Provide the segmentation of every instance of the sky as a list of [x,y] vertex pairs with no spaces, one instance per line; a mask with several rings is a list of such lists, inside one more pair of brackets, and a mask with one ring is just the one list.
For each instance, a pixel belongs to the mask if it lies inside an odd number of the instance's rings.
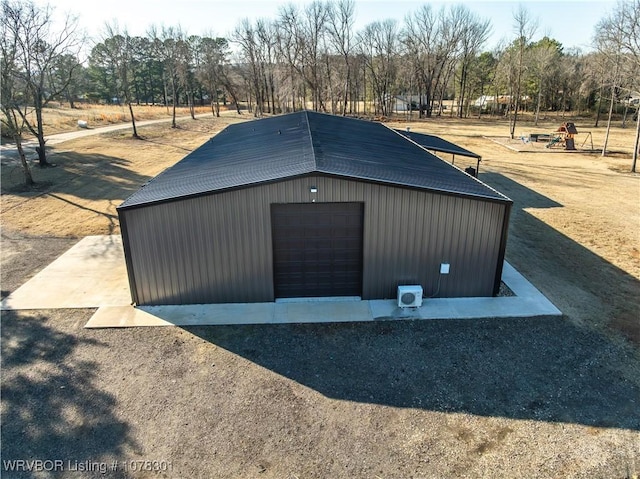
[[[189,34],[228,37],[241,19],[276,18],[280,6],[290,3],[301,5],[309,3],[305,0],[282,1],[260,0],[114,0],[96,2],[91,0],[57,0],[53,1],[35,0],[37,4],[54,6],[54,18],[60,18],[68,12],[78,16],[80,25],[92,39],[99,39],[104,32],[105,24],[114,22],[134,36],[145,35],[151,25],[180,27]],[[490,51],[502,41],[509,41],[514,38],[513,15],[521,3],[539,24],[534,41],[546,35],[558,40],[565,48],[578,48],[588,52],[597,22],[609,13],[615,5],[615,0],[582,1],[568,0],[537,0],[520,2],[501,0],[488,1],[480,0],[426,2],[411,0],[355,0],[356,10],[356,30],[362,29],[365,25],[374,21],[392,18],[402,22],[405,16],[415,11],[423,4],[430,3],[437,11],[442,5],[461,3],[481,17],[490,19],[494,28],[485,48]]]

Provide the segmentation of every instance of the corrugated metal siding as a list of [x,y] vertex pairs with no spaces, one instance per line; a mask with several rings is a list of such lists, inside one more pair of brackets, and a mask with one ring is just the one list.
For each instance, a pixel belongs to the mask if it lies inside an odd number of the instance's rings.
[[[127,224],[125,243],[130,271],[133,275],[138,304],[173,304],[270,301],[274,300],[270,208],[271,203],[311,202],[310,186],[317,186],[316,202],[364,202],[363,275],[363,299],[394,298],[398,284],[422,284],[427,295],[437,293],[441,297],[470,296],[492,296],[505,210],[508,204],[342,179],[320,175],[314,175],[249,188],[120,211]],[[440,262],[450,262],[451,273],[443,277],[438,291]]]

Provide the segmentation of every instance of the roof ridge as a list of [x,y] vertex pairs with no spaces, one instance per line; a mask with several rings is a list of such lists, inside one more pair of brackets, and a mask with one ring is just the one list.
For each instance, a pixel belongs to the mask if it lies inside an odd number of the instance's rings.
[[318,166],[316,153],[313,140],[313,135],[310,128],[309,110],[305,109],[303,112],[305,118],[307,123],[307,130],[313,158],[313,161],[317,169]]

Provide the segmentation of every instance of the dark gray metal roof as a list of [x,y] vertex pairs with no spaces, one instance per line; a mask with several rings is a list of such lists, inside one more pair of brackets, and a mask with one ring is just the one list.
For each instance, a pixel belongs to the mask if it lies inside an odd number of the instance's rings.
[[419,144],[428,150],[437,151],[480,159],[481,156],[444,139],[436,136],[427,134],[403,131],[398,129],[397,132]]
[[508,198],[481,182],[426,151],[397,132],[379,123],[307,111],[302,111],[229,126],[183,159],[154,178],[120,205],[120,209],[285,179],[307,174],[319,173],[388,184],[510,202]]

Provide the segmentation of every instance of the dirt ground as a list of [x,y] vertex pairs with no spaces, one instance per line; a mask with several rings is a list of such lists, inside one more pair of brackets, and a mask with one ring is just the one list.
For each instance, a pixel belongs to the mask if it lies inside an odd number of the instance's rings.
[[[492,119],[458,121],[443,119],[410,124],[412,130],[438,134],[483,155],[479,178],[514,199],[506,258],[565,313],[565,317],[498,320],[180,328],[82,329],[92,310],[56,310],[2,313],[2,459],[63,460],[63,471],[12,473],[2,463],[2,477],[430,478],[435,477],[627,478],[640,475],[640,344],[638,296],[640,289],[640,176],[628,172],[633,131],[615,129],[609,146],[616,153],[606,159],[591,153],[535,152],[518,154],[483,137],[505,136],[507,125]],[[176,131],[160,125],[143,129],[144,141],[129,139],[125,131],[62,143],[52,151],[57,168],[35,171],[41,189],[28,192],[6,181],[12,164],[2,163],[2,296],[9,294],[85,235],[118,233],[115,206],[145,182],[236,118],[189,121]],[[579,131],[591,129],[597,144],[603,132],[576,122]],[[456,156],[456,164],[464,168],[474,163]],[[525,124],[520,136],[534,129]]]

